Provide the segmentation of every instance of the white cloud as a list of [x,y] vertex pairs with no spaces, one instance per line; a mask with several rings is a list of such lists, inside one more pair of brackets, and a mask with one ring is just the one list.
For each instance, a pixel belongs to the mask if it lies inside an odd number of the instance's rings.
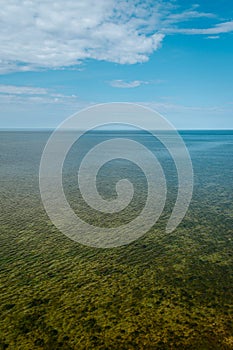
[[141,104],[149,107],[156,110],[161,113],[185,113],[189,112],[201,113],[199,112],[208,113],[222,113],[226,111],[226,108],[221,106],[190,106],[173,103],[165,102],[138,102]]
[[150,0],[145,1],[142,5],[139,1],[115,0],[66,0],[68,1],[58,0],[53,1],[47,0],[0,0],[0,72],[23,71],[40,68],[59,68],[75,65],[85,59],[92,59],[103,60],[125,64],[130,64],[147,61],[150,54],[158,48],[163,39],[164,35],[158,32],[157,27],[151,32],[151,23],[156,21],[154,11],[149,11]]
[[78,101],[78,97],[75,95],[71,95],[71,96],[52,92],[48,89],[37,87],[24,86],[6,85],[0,85],[0,104],[10,104],[14,103],[23,105],[34,104],[58,104],[56,103],[65,104],[71,104]]
[[182,22],[189,21],[192,19],[201,18],[216,18],[216,15],[211,13],[200,12],[195,10],[187,10],[180,13],[173,13],[167,16],[163,23],[169,24],[169,23],[173,25],[173,24]]
[[142,85],[155,84],[159,84],[164,83],[164,80],[160,80],[160,79],[148,81],[140,80],[127,81],[120,79],[116,80],[113,80],[109,82],[110,86],[117,88],[134,88],[138,87]]
[[149,82],[145,81],[136,80],[132,81],[127,81],[129,82],[122,80],[114,80],[110,82],[110,84],[112,87],[119,88],[132,88],[139,87],[141,85],[149,84]]
[[0,85],[0,94],[4,94],[23,95],[43,95],[47,94],[47,89],[35,87],[22,86],[6,85]]
[[171,33],[216,35],[222,33],[226,33],[233,30],[233,21],[221,23],[212,28],[206,29],[179,29],[178,24],[198,18],[214,18],[214,14],[202,12],[195,5],[185,11],[181,11],[174,1],[132,0],[65,0],[11,0],[0,0],[0,73],[45,69],[61,69],[65,67],[73,67],[87,59],[103,60],[123,64],[131,64],[148,61],[150,55],[159,48],[165,35]]
[[225,22],[217,24],[213,27],[201,29],[199,28],[168,28],[165,30],[167,34],[168,33],[176,33],[192,35],[216,35],[220,34],[233,32],[233,21],[227,21],[229,22]]
[[213,35],[205,37],[207,39],[211,39],[216,40],[214,39],[218,39],[221,37],[218,35]]

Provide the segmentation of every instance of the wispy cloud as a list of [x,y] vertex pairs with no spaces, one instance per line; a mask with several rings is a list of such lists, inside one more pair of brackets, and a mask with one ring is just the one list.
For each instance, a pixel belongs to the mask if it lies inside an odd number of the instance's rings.
[[175,13],[169,14],[165,20],[164,19],[163,23],[169,24],[169,23],[173,25],[173,24],[182,22],[189,21],[192,19],[203,18],[216,18],[216,15],[212,13],[200,12],[196,10],[187,10],[179,13]]
[[205,37],[207,39],[213,39],[213,40],[221,38],[220,37],[220,35],[213,35]]
[[229,128],[229,120],[231,120],[232,114],[232,110],[231,106],[223,105],[215,104],[217,105],[203,105],[199,104],[195,105],[188,105],[172,102],[150,101],[152,102],[138,102],[160,113],[170,121],[176,128],[181,129],[208,129],[213,127],[213,125],[215,129],[220,129]]
[[229,22],[225,22],[217,24],[215,26],[208,28],[202,28],[204,29],[198,28],[169,28],[165,29],[166,34],[167,33],[171,33],[176,34],[176,33],[192,35],[216,35],[220,34],[233,32],[233,21],[227,21]]
[[222,113],[228,110],[224,107],[220,106],[191,106],[178,104],[174,103],[164,102],[140,102],[140,104],[147,106],[158,111],[162,113],[179,113],[192,112],[201,113],[199,112],[208,113]]
[[115,88],[135,88],[144,85],[155,84],[159,84],[164,83],[164,80],[159,79],[155,80],[148,81],[140,80],[127,81],[120,79],[116,80],[113,80],[107,83],[111,84],[109,85]]
[[48,93],[48,90],[43,88],[33,87],[24,86],[6,85],[0,85],[0,94],[5,94],[24,95],[44,95]]
[[71,96],[53,92],[51,90],[39,87],[24,86],[6,85],[0,85],[0,101],[3,105],[4,103],[8,104],[10,103],[25,104],[54,104],[60,103],[62,104],[71,103],[78,100],[78,97],[75,95],[71,95]]
[[122,80],[114,80],[110,82],[110,84],[111,86],[117,88],[134,88],[138,87],[142,85],[149,84],[149,82],[147,81],[133,80],[135,81],[127,81],[129,82]]

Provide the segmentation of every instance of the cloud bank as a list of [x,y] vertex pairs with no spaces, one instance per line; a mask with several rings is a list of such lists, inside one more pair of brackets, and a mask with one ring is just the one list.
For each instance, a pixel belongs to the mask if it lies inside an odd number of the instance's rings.
[[0,74],[15,71],[25,71],[43,69],[60,69],[68,67],[73,67],[87,59],[101,60],[123,64],[132,64],[146,62],[151,54],[159,48],[165,35],[177,33],[192,35],[197,34],[216,35],[233,31],[233,21],[218,24],[211,28],[202,29],[188,28],[182,29],[179,25],[184,22],[191,21],[197,18],[216,18],[213,14],[199,11],[197,6],[193,6],[189,9],[181,11],[174,1],[132,0],[65,0],[12,0],[0,0]]
[[149,11],[149,0],[142,4],[138,1],[114,0],[89,0],[81,1],[69,0],[65,1],[59,0],[52,1],[48,0],[8,0],[10,1],[0,0],[0,71],[25,71],[40,68],[49,68],[53,69],[75,65],[85,59],[93,59],[109,61],[124,64],[131,64],[147,61],[150,54],[158,48],[164,36],[156,30],[152,31],[152,24],[155,20],[155,11]]

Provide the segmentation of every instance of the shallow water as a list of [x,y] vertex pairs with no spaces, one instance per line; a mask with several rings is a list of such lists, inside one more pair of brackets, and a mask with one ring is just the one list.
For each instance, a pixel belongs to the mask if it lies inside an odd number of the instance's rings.
[[[123,135],[138,140],[155,152],[163,167],[168,181],[168,196],[164,212],[157,224],[145,235],[138,240],[126,246],[110,249],[95,249],[73,242],[56,229],[50,221],[41,202],[38,183],[40,158],[50,132],[15,131],[11,132],[0,132],[0,178],[1,184],[0,197],[1,215],[0,220],[1,310],[0,348],[5,349],[213,349],[233,349],[232,308],[232,287],[233,177],[233,131],[186,131],[180,132],[191,154],[194,172],[194,193],[188,212],[179,227],[170,234],[165,234],[165,226],[175,200],[177,191],[177,177],[174,165],[169,155],[159,142],[153,143],[150,134],[127,133]],[[116,137],[122,137],[122,132],[102,133],[88,135],[86,141],[72,148],[64,164],[64,186],[67,198],[76,212],[91,223],[108,227],[124,223],[139,213],[145,199],[146,183],[141,170],[122,160],[110,163],[103,170],[99,180],[99,190],[105,198],[115,197],[114,185],[120,176],[129,176],[135,186],[136,196],[131,208],[122,215],[105,217],[93,211],[82,202],[77,187],[77,172],[78,164],[88,148],[105,139]]]

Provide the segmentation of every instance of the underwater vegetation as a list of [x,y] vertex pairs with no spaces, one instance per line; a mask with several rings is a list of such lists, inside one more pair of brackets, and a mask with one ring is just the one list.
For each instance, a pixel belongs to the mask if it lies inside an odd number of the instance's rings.
[[[41,202],[38,183],[38,170],[41,152],[48,137],[47,133],[21,133],[1,133],[0,144],[1,167],[0,172],[1,183],[0,200],[1,209],[0,226],[0,314],[0,349],[20,349],[24,350],[41,349],[104,349],[152,349],[229,350],[233,348],[233,270],[232,247],[233,217],[232,168],[233,134],[228,137],[227,142],[219,144],[214,151],[202,145],[207,141],[198,134],[196,138],[186,136],[193,162],[195,178],[193,199],[185,218],[176,230],[169,234],[164,231],[175,195],[169,197],[163,214],[159,221],[146,235],[126,246],[109,249],[98,249],[84,246],[72,241],[57,230],[50,221]],[[101,224],[102,218],[86,207],[80,208],[79,194],[74,189],[74,176],[68,172],[65,181],[67,195],[74,209],[82,211],[81,216],[92,223]],[[122,218],[115,217],[116,222],[127,220],[141,209],[134,202],[131,214],[126,210]],[[144,199],[144,189],[140,194],[140,204]],[[134,171],[135,179],[140,179],[140,174]],[[108,194],[106,182],[102,189]],[[110,225],[107,218],[106,226]]]

